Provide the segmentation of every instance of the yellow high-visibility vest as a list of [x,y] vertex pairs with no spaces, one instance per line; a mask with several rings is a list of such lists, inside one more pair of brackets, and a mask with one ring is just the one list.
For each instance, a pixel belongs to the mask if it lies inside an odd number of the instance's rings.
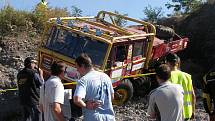
[[179,70],[175,70],[177,71],[172,71],[171,74],[171,78],[170,80],[172,83],[179,84],[183,87],[184,91],[184,100],[183,115],[185,119],[190,118],[191,118],[193,110],[192,105],[192,93],[193,89],[192,86],[192,82],[191,75],[186,73]]

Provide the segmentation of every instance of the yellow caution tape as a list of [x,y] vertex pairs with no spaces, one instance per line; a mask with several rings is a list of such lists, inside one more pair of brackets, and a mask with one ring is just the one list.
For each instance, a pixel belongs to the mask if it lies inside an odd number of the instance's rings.
[[19,89],[17,88],[10,88],[12,89],[8,89],[0,90],[0,92],[1,92],[14,91]]
[[[17,88],[9,88],[11,89],[6,89],[0,90],[0,93],[10,91],[15,91],[19,89]],[[77,84],[77,82],[72,82],[68,83],[63,83],[64,87],[66,85]]]
[[145,74],[140,74],[128,76],[124,76],[123,78],[138,77],[147,76],[149,75],[153,75],[157,73],[147,73]]
[[73,84],[77,84],[77,82],[72,82],[68,83],[63,83],[64,86]]
[[112,80],[121,78],[125,79],[123,78],[133,78],[145,76],[157,74],[155,73],[147,73],[145,74],[139,74],[127,76],[118,77],[114,78],[111,78]]

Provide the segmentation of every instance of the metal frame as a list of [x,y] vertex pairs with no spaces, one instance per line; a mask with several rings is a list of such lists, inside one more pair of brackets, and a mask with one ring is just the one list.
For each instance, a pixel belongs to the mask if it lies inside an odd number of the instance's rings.
[[[148,64],[151,57],[152,50],[154,37],[155,37],[156,31],[155,27],[151,24],[147,22],[138,20],[114,13],[105,11],[101,11],[94,17],[60,17],[60,20],[63,22],[60,24],[55,22],[59,19],[59,18],[53,18],[49,19],[48,24],[46,28],[46,32],[50,26],[54,25],[58,27],[62,27],[72,32],[98,40],[109,44],[108,51],[105,56],[104,63],[101,69],[103,72],[105,69],[105,67],[111,50],[112,44],[117,43],[121,40],[126,41],[130,41],[135,40],[135,38],[141,37],[147,39],[146,41],[148,41],[146,57],[144,68],[148,69]],[[130,21],[138,24],[143,25],[146,30],[146,34],[133,34],[124,28],[116,25],[116,23],[113,17],[119,17],[128,21]],[[83,26],[79,26],[80,23],[96,27],[105,32],[100,36],[96,36],[95,29],[89,28],[88,32],[82,32]],[[107,22],[102,19],[106,16],[109,16],[112,23]],[[67,24],[68,21],[72,21],[74,22],[74,26],[69,27]],[[111,36],[110,32],[117,33]],[[43,40],[45,39],[43,35]],[[54,53],[55,52],[51,53],[54,54]],[[105,22],[106,24],[103,23]],[[44,45],[44,41],[43,42]]]

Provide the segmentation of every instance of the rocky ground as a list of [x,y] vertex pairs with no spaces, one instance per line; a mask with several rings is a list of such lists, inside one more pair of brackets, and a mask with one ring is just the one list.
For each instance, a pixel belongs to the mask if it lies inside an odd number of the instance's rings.
[[[116,112],[116,120],[119,121],[148,121],[146,110],[147,110],[147,104],[144,104],[144,102],[146,102],[144,98],[135,98],[127,104],[123,106],[117,106],[114,108]],[[197,98],[196,112],[195,121],[208,121],[208,116],[205,112],[203,108],[203,106],[200,100],[200,98]]]
[[13,35],[2,38],[0,38],[0,81],[0,89],[3,88],[15,87],[16,85],[16,81],[15,81],[18,70],[19,70],[24,67],[23,66],[24,59],[28,56],[36,57],[37,55],[37,51],[36,50],[39,44],[40,38],[36,37],[30,37],[28,32],[24,32],[17,35]]
[[[135,98],[134,98],[129,102],[125,105],[121,106],[114,106],[114,110],[116,114],[116,121],[149,121],[149,119],[147,117],[147,112],[146,114],[147,106],[145,98],[137,97]],[[17,93],[15,92],[11,92],[3,96],[1,94],[0,107],[0,117],[1,121],[20,121],[21,111],[20,113],[21,109],[20,106],[18,104]],[[203,108],[203,105],[201,101],[199,95],[197,99],[196,111],[196,115],[194,121],[209,121],[208,116],[205,112]],[[83,118],[82,116],[78,121],[82,121],[82,117]],[[5,117],[6,115],[7,117],[6,119]],[[4,119],[3,118],[4,115]]]
[[[39,44],[40,37],[30,37],[27,32],[24,32],[20,34],[19,35],[6,37],[0,39],[0,90],[7,88],[15,88],[16,86],[16,75],[18,72],[18,70],[22,68],[25,57],[30,56],[35,56],[36,58],[36,50]],[[145,98],[138,97],[134,97],[128,104],[121,106],[114,106],[114,109],[116,113],[116,120],[119,121],[147,121],[147,114],[146,112],[147,106]],[[19,121],[19,118],[21,114],[20,112],[21,110],[19,105],[18,104],[17,92],[15,91],[9,91],[7,92],[0,92],[0,120],[3,121]],[[196,115],[195,120],[198,121],[206,121],[208,120],[208,116],[204,111],[202,103],[200,99],[200,92],[201,91],[197,90],[197,100]]]

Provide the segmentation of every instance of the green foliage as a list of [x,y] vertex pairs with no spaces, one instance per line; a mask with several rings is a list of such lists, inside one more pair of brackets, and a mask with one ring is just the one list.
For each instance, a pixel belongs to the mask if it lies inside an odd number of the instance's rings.
[[[10,34],[13,32],[21,31],[25,31],[29,32],[30,36],[34,36],[35,34],[36,29],[38,33],[39,32],[42,32],[46,23],[46,20],[47,22],[49,18],[58,17],[62,17],[69,16],[70,14],[66,8],[49,8],[43,4],[39,3],[32,12],[22,11],[16,10],[13,8],[9,6],[5,6],[4,8],[0,10],[0,37],[2,37]],[[15,35],[16,33],[12,34]]]
[[165,4],[168,9],[173,8],[173,9],[175,12],[179,12],[179,11],[183,14],[187,14],[195,10],[201,5],[202,5],[203,1],[204,0],[172,0],[172,1],[170,4],[169,2],[166,4]]
[[45,28],[46,20],[47,22],[49,18],[60,17],[64,17],[69,16],[70,13],[68,12],[67,8],[47,8],[47,6],[43,4],[39,3],[36,7],[34,11],[33,12],[34,16],[32,16],[32,20],[35,25],[35,26],[39,31],[43,30],[44,26]]
[[34,25],[39,31],[43,29],[45,25],[45,22],[48,21],[48,10],[47,6],[46,6],[41,3],[38,3],[40,4],[36,4],[38,5],[36,6],[34,11],[33,12],[33,16],[30,17],[32,17],[31,20],[33,21]]
[[158,19],[162,17],[163,15],[162,8],[161,7],[157,8],[159,7],[152,8],[149,4],[147,7],[145,7],[143,11],[146,16],[146,19],[144,20],[151,22],[152,23],[156,23]]
[[[117,25],[122,27],[126,25],[127,23],[127,21],[120,17],[114,17],[114,20],[116,24]],[[114,13],[119,14],[120,14],[119,12],[115,10]],[[128,14],[122,14],[124,16],[128,16]]]
[[75,6],[72,6],[71,9],[72,9],[71,14],[71,16],[78,17],[82,16],[82,12],[84,12],[82,10]]
[[[15,29],[23,29],[26,24],[26,15],[27,17],[29,13],[24,11],[17,11],[12,8],[13,7],[8,6],[6,7],[3,8],[5,9],[1,9],[0,12],[0,34],[1,34],[0,36],[3,36],[15,30]],[[19,28],[18,27],[19,25]]]

